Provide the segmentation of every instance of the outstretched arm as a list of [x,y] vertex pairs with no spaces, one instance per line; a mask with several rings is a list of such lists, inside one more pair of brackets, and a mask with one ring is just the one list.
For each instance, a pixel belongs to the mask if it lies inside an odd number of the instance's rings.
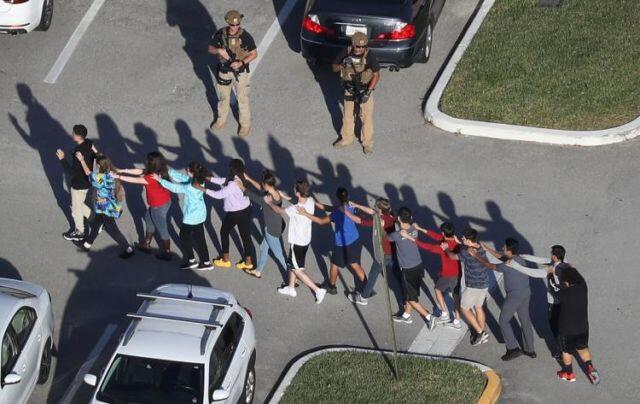
[[349,205],[366,213],[370,215],[374,215],[376,213],[375,210],[367,206],[361,205],[355,202],[351,201],[349,201]]
[[360,217],[352,213],[347,209],[343,208],[345,207],[340,207],[339,210],[343,212],[345,215],[347,217],[355,223],[359,225],[361,225],[363,221]]
[[139,168],[130,168],[128,169],[118,169],[117,172],[118,174],[137,175],[142,175],[144,172],[144,170]]
[[[111,173],[112,177],[119,179],[124,182],[125,182],[144,185],[148,184],[148,183],[144,177],[140,177],[124,176],[119,174],[113,173]],[[122,170],[119,171],[122,172]]]
[[81,152],[77,152],[76,155],[76,157],[79,161],[82,167],[84,172],[87,176],[91,174],[91,170],[87,165],[85,159],[84,161],[84,157]]
[[244,177],[246,181],[247,181],[255,188],[261,190],[262,188],[261,184],[256,181],[252,178],[246,173],[244,173]]
[[307,212],[305,208],[301,206],[298,206],[297,209],[298,213],[308,218],[313,222],[320,225],[325,225],[330,223],[332,219],[328,216],[326,216],[321,218],[311,214]]
[[481,243],[482,247],[493,256],[497,258],[501,257],[501,254],[484,243]]
[[527,261],[539,264],[548,264],[550,263],[550,259],[526,254],[522,254],[519,256]]
[[163,187],[170,191],[174,193],[185,193],[185,188],[190,185],[184,184],[177,184],[170,181],[168,181],[164,179],[157,174],[153,173],[152,176],[155,180],[159,182]]
[[446,242],[442,242],[440,246],[441,248],[444,252],[450,259],[457,260],[459,261],[459,255],[450,251],[448,248],[448,244]]

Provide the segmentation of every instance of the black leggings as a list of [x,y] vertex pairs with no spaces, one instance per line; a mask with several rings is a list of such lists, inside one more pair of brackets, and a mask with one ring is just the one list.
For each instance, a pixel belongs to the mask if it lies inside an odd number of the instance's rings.
[[179,235],[185,255],[185,260],[190,260],[194,258],[193,250],[194,246],[201,263],[202,262],[208,262],[210,258],[209,257],[208,249],[206,244],[203,223],[192,225],[183,223],[181,226]]
[[250,206],[240,211],[227,212],[223,218],[220,233],[223,253],[228,255],[230,244],[230,231],[237,225],[243,245],[244,254],[243,257],[248,257],[253,255],[253,246],[251,238],[251,206]]
[[115,241],[122,247],[126,249],[129,245],[128,241],[118,228],[115,218],[99,213],[97,213],[94,219],[91,224],[91,230],[89,235],[85,241],[90,244],[94,244],[93,243],[97,237],[100,230],[103,226],[106,231],[112,238]]

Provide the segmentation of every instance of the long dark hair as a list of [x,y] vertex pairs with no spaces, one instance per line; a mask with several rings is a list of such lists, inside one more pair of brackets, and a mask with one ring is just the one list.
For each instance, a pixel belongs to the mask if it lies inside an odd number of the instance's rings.
[[195,161],[191,161],[188,167],[188,172],[192,173],[193,177],[193,183],[202,184],[205,182],[206,178],[210,177],[211,175],[208,169],[200,163]]
[[227,176],[225,185],[232,181],[237,177],[241,180],[244,185],[245,183],[245,176],[244,178],[245,168],[244,163],[239,159],[232,159],[229,164],[229,171]]
[[145,162],[144,174],[158,174],[164,179],[168,180],[168,165],[166,160],[163,154],[158,151],[154,151],[149,153],[148,152]]
[[[97,154],[95,159],[95,163],[98,169],[98,172],[102,174],[107,174],[111,172],[115,172],[116,169],[110,160],[106,155],[102,154]],[[115,184],[114,195],[118,201],[123,201],[124,191],[120,179],[115,179]]]

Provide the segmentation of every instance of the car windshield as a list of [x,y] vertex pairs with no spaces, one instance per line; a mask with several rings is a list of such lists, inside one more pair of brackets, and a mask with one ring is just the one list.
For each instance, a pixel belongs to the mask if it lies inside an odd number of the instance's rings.
[[196,404],[202,403],[203,395],[203,364],[185,363],[121,355],[118,355],[107,372],[103,383],[97,395],[97,399],[108,403],[117,404]]

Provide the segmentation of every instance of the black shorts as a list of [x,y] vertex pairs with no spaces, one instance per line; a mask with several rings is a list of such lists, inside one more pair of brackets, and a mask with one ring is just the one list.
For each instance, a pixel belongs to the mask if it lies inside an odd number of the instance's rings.
[[439,277],[436,282],[435,287],[438,290],[443,293],[450,291],[455,294],[459,294],[459,282],[458,277]]
[[586,333],[567,335],[560,334],[558,337],[558,342],[562,352],[570,353],[579,350],[583,350],[588,348],[589,333],[587,331]]
[[402,277],[405,296],[404,296],[406,301],[412,301],[417,302],[419,299],[421,282],[424,276],[424,265],[420,265],[413,268],[402,269]]
[[339,267],[345,267],[351,264],[359,264],[361,256],[361,245],[360,241],[356,240],[356,241],[347,246],[340,246],[334,245],[334,247],[331,256],[331,263]]
[[305,268],[305,261],[306,255],[309,245],[303,246],[292,244],[290,245],[289,253],[288,262],[289,260],[290,269],[296,270]]

